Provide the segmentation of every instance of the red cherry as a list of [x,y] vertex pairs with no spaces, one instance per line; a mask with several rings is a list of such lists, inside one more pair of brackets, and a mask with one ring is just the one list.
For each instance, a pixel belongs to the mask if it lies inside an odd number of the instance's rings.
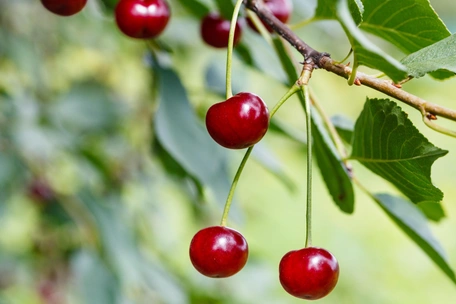
[[211,137],[219,144],[227,148],[236,149],[241,149],[249,147],[260,141],[267,131],[269,124],[269,114],[267,106],[259,96],[251,93],[242,92],[235,95],[225,101],[212,105],[209,109],[206,116],[206,127]]
[[85,6],[87,2],[87,0],[41,0],[41,2],[46,9],[55,14],[62,16],[70,16],[75,14],[82,10]]
[[[283,23],[287,23],[292,11],[292,2],[289,0],[264,0],[264,3],[267,8],[271,11],[273,15]],[[258,32],[258,30],[251,20],[247,19],[248,24],[254,31]],[[263,24],[269,32],[273,31],[271,27],[265,23],[263,22],[262,21]]]
[[[210,13],[203,18],[201,24],[201,34],[202,38],[207,44],[216,48],[227,48],[228,44],[229,33],[231,21],[222,18],[219,14],[215,13]],[[242,28],[239,22],[236,22],[234,38],[233,45],[237,45],[240,40],[242,33]]]
[[146,39],[153,38],[159,35],[166,27],[170,18],[170,9],[166,0],[120,0],[115,9],[115,18],[118,28],[126,35],[133,38]]
[[325,249],[313,247],[309,247],[299,250],[291,251],[284,255],[279,266],[279,279],[284,289],[290,294],[296,297],[309,300],[315,300],[323,297],[329,294],[334,288],[337,283],[339,274],[339,266],[335,257]]
[[37,202],[45,203],[50,202],[55,198],[55,194],[48,182],[43,179],[39,178],[37,178],[32,180],[28,186],[27,191],[28,196],[33,200]]
[[248,245],[244,237],[237,230],[222,226],[211,226],[203,229],[197,232],[190,243],[189,255],[193,266],[203,275],[214,278],[222,278],[231,276],[240,271],[246,263],[248,256]]

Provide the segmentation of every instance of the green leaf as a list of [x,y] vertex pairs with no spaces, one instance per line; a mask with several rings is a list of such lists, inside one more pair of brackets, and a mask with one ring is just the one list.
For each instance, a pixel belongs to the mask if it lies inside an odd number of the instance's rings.
[[[324,181],[336,205],[343,211],[348,213],[352,213],[354,209],[354,195],[352,182],[348,171],[345,165],[342,161],[326,129],[323,124],[318,112],[312,110],[312,131],[315,156]],[[284,47],[282,41],[278,38],[274,38],[274,44],[275,48],[288,79],[286,85],[292,86],[298,78],[295,67]],[[298,94],[302,104],[304,103],[302,94]]]
[[329,191],[334,201],[342,211],[351,214],[354,210],[354,194],[352,182],[349,171],[340,156],[333,142],[328,133],[318,112],[312,109],[312,133],[314,154],[322,176]]
[[442,21],[438,16],[430,4],[429,0],[403,0],[399,1],[393,0],[370,0],[364,2],[364,17],[362,22],[360,28],[384,39],[390,42],[399,48],[407,54],[414,52],[422,48],[448,37],[450,33]]
[[453,35],[413,53],[401,60],[401,61],[408,69],[410,75],[417,78],[423,76],[427,73],[436,71],[442,69],[450,70],[453,75],[456,73],[456,34]]
[[351,14],[347,5],[347,0],[338,0],[337,11],[338,19],[347,35],[354,51],[354,66],[363,65],[383,72],[394,81],[397,82],[403,79],[407,76],[406,68],[398,61],[384,52],[376,45],[367,39],[367,38],[357,26],[351,15]]
[[159,80],[159,94],[160,104],[155,117],[155,130],[157,137],[161,144],[168,152],[189,174],[197,179],[212,190],[218,203],[224,204],[231,182],[229,178],[227,156],[225,149],[216,144],[209,135],[207,131],[199,121],[189,103],[186,92],[177,74],[169,68],[155,67],[155,71]]
[[438,202],[442,200],[444,194],[432,184],[430,174],[432,165],[436,159],[443,156],[448,152],[434,146],[415,128],[407,116],[396,103],[387,99],[367,99],[364,108],[355,125],[353,148],[351,158],[357,160],[373,172],[392,183],[413,202],[431,201]]
[[432,202],[426,201],[417,204],[418,207],[424,214],[428,219],[437,222],[441,220],[441,219],[445,217],[445,212],[441,204],[441,203]]
[[179,4],[195,17],[198,19],[201,19],[210,12],[210,9],[203,3],[197,0],[178,0]]
[[374,198],[379,205],[396,224],[422,249],[453,282],[456,283],[456,278],[453,271],[449,265],[443,249],[437,240],[433,235],[428,225],[425,217],[417,206],[401,198],[392,196],[387,194],[377,194]]

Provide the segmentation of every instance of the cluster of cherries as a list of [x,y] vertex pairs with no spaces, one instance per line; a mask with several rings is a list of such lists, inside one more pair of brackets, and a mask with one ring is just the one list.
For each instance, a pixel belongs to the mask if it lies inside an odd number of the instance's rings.
[[[206,114],[206,127],[211,137],[221,146],[232,149],[244,149],[252,146],[261,140],[268,130],[270,116],[265,102],[257,95],[246,92],[242,92],[211,106]],[[333,255],[324,249],[313,247],[308,247],[298,250],[291,251],[284,255],[279,265],[279,276],[281,284],[288,293],[299,298],[314,300],[325,296],[331,292],[337,283],[339,272],[338,262]],[[246,239],[237,231],[223,225],[206,227],[195,234],[191,242],[189,252],[192,264],[203,275],[215,278],[222,278],[232,276],[241,270],[247,262],[248,254],[248,245]],[[119,0],[115,10],[115,20],[119,29],[127,36],[140,39],[156,38],[166,27],[170,18],[170,10],[167,0]],[[231,21],[223,18],[220,14],[212,12],[203,18],[201,24],[201,37],[208,45],[218,48],[227,48]],[[88,0],[40,0],[46,9],[54,13],[63,16],[74,15],[83,9]],[[266,6],[276,18],[285,23],[289,20],[292,9],[291,0],[263,0]],[[235,26],[233,46],[241,40],[243,21],[238,21]],[[253,22],[247,17],[247,24],[254,30],[259,32]],[[262,23],[269,32],[273,31],[267,24]]]

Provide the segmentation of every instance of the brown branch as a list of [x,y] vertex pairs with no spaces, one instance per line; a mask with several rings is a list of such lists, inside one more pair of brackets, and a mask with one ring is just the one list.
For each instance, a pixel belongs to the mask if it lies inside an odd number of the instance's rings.
[[[397,99],[415,108],[421,112],[423,116],[427,116],[429,114],[437,115],[452,120],[456,120],[456,110],[446,108],[436,104],[431,103],[423,99],[405,91],[398,87],[390,80],[381,79],[365,74],[361,72],[357,72],[356,74],[357,84],[364,85],[381,92],[389,96]],[[318,64],[318,66],[328,71],[348,79],[352,73],[352,69],[345,65],[337,64],[330,58],[323,56]]]
[[[261,0],[244,0],[245,7],[253,11],[261,20],[267,24],[279,35],[289,42],[297,51],[303,55],[305,63],[311,63],[317,68],[321,68],[340,76],[349,79],[352,73],[352,69],[345,65],[338,64],[330,58],[329,53],[318,52],[307,44],[301,39],[287,26],[279,20],[269,11]],[[399,85],[395,84],[391,81],[380,79],[357,71],[355,79],[355,84],[360,85],[364,85],[397,99],[415,108],[420,111],[427,126],[431,124],[437,129],[428,117],[440,116],[451,120],[456,121],[456,111],[427,101],[416,96],[401,89]],[[451,133],[451,131],[445,130],[437,130],[443,133]]]
[[290,28],[275,17],[271,12],[263,3],[263,1],[259,0],[244,0],[245,7],[249,9],[255,13],[261,20],[272,28],[275,32],[286,40],[292,46],[300,53],[304,56],[304,62],[309,63],[314,63],[316,66],[322,57],[329,57],[329,54],[320,52],[317,51],[308,45],[295,34]]

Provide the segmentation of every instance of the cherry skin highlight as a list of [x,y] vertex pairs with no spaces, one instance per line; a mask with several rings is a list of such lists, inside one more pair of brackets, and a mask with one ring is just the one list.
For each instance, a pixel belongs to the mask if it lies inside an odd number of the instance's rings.
[[170,9],[166,0],[120,0],[115,9],[115,20],[119,29],[126,35],[133,38],[144,39],[148,39],[153,38],[161,34],[166,27],[170,18]]
[[224,278],[234,275],[242,269],[246,263],[248,256],[248,245],[242,234],[235,230],[224,226],[213,226],[202,229],[196,233],[191,242],[189,251],[190,259],[194,267],[203,275],[214,278]]
[[269,114],[267,106],[259,96],[251,93],[241,92],[222,102],[212,105],[209,109],[206,116],[206,127],[211,137],[219,144],[224,147],[232,149],[241,149],[249,147],[260,141],[267,131],[269,124]]
[[337,283],[339,274],[339,266],[337,260],[331,253],[324,249],[315,247],[309,247],[299,250],[291,251],[284,255],[279,265],[279,279],[284,289],[290,294],[296,297],[308,300],[314,300],[319,299],[327,295],[333,290]]
[[[289,0],[264,0],[264,3],[267,8],[271,11],[273,15],[283,23],[287,23],[291,14],[293,6],[292,7],[292,2]],[[254,31],[259,32],[255,25],[253,23],[249,18],[247,18],[247,22],[248,24]],[[262,21],[263,24],[269,32],[273,31],[271,27]]]
[[[202,19],[201,26],[201,36],[204,42],[213,47],[218,48],[224,48],[228,47],[229,33],[231,21],[225,19],[216,13],[210,13]],[[242,33],[242,28],[239,22],[236,22],[233,44],[233,47],[239,43]]]
[[75,14],[81,11],[85,6],[87,2],[87,0],[41,0],[42,5],[48,10],[53,13],[62,16],[70,16]]

